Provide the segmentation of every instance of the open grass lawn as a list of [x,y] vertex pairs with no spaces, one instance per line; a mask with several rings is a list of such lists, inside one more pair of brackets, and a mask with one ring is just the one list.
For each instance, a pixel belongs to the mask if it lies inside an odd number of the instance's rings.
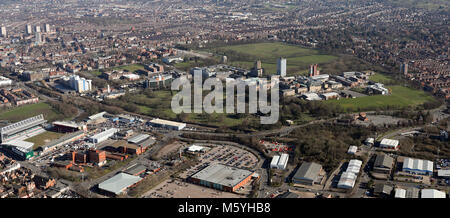
[[63,136],[65,134],[63,133],[54,132],[50,131],[47,131],[43,133],[27,139],[25,141],[31,142],[34,143],[33,149],[36,149],[46,144]]
[[390,77],[386,75],[378,73],[373,74],[375,75],[370,76],[369,80],[374,82],[379,83],[387,84],[395,81]]
[[424,103],[430,101],[434,100],[434,98],[428,94],[421,90],[417,90],[402,86],[387,86],[387,88],[391,90],[392,94],[386,96],[380,95],[376,95],[357,98],[351,99],[346,99],[325,101],[326,103],[331,104],[338,104],[344,108],[350,111],[363,111],[379,109],[392,108],[401,108],[409,106],[416,106]]
[[216,48],[211,50],[212,51],[218,54],[223,54],[229,56],[230,64],[236,66],[248,69],[252,68],[257,59],[261,60],[262,66],[265,70],[265,74],[272,74],[276,73],[277,60],[279,57],[283,57],[287,59],[287,69],[288,75],[297,75],[306,73],[310,64],[316,64],[327,63],[337,59],[337,56],[326,54],[322,54],[319,50],[304,48],[279,42],[273,43],[267,42],[269,43],[258,43],[239,45],[235,45]]
[[41,103],[34,104],[30,104],[17,107],[5,110],[6,109],[1,109],[0,112],[0,120],[7,120],[10,122],[16,122],[30,117],[40,115],[38,114],[43,114],[45,119],[49,121],[52,121],[60,119],[64,119],[64,116],[57,111],[48,104],[44,102],[39,102]]
[[[126,70],[130,72],[134,72],[138,70],[142,70],[145,69],[144,65],[140,64],[129,64],[131,65],[127,65],[116,67],[105,69],[105,71],[116,70]],[[100,76],[101,74],[102,73],[98,70],[94,70],[96,71],[90,71],[89,73],[95,76]]]

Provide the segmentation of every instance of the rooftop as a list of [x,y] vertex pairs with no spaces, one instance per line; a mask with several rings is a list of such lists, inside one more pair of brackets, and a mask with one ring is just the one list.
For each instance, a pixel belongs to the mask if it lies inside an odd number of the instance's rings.
[[209,166],[193,175],[192,178],[201,180],[206,181],[228,187],[233,187],[237,185],[242,181],[250,176],[251,176],[255,173],[253,171],[245,170],[225,165],[221,164],[215,164]]
[[121,193],[122,192],[127,188],[133,185],[142,180],[142,178],[124,173],[119,173],[111,178],[99,184],[98,187],[103,190],[116,194],[116,195]]

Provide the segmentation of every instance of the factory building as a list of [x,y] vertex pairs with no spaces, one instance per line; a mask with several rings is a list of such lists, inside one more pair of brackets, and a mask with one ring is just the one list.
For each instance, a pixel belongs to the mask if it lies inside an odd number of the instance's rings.
[[138,176],[130,175],[126,173],[119,173],[111,178],[99,184],[98,183],[98,188],[108,194],[118,195],[122,193],[126,192],[127,189],[133,186],[142,180],[142,178]]
[[192,183],[216,189],[230,192],[234,192],[243,186],[249,183],[253,177],[259,177],[252,171],[237,168],[221,164],[215,164],[209,166],[193,175],[189,179]]
[[353,159],[349,161],[346,171],[342,173],[337,185],[338,188],[347,189],[352,189],[355,184],[357,176],[360,170],[362,165],[362,161],[355,159]]
[[119,131],[119,130],[115,128],[111,128],[109,129],[108,129],[95,135],[90,137],[89,140],[90,142],[95,143],[95,144],[100,143],[106,140],[110,137],[112,136]]
[[413,174],[430,175],[433,173],[433,162],[431,161],[418,159],[408,158],[404,158],[403,164],[402,171],[405,172]]
[[166,120],[160,119],[156,118],[158,119],[154,119],[150,121],[149,122],[149,123],[151,126],[164,128],[176,130],[181,130],[185,128],[186,127],[186,123],[182,123]]
[[349,172],[346,172],[342,173],[337,186],[339,188],[345,189],[349,189],[353,188],[354,185],[357,177],[357,175],[353,173]]
[[296,172],[292,179],[292,182],[298,184],[302,184],[311,185],[320,183],[319,179],[319,175],[322,170],[322,166],[319,164],[311,162],[304,162]]
[[384,138],[380,143],[380,147],[383,148],[395,150],[398,150],[399,146],[399,142],[398,140],[388,139]]
[[446,198],[446,193],[435,189],[422,189],[421,192],[421,198]]
[[393,169],[394,160],[393,158],[385,154],[377,154],[374,164],[373,169],[373,171],[379,173],[390,174],[392,167]]
[[285,153],[280,156],[279,155],[275,155],[272,159],[270,166],[271,168],[284,170],[285,169],[286,169],[287,164],[289,157],[289,155]]

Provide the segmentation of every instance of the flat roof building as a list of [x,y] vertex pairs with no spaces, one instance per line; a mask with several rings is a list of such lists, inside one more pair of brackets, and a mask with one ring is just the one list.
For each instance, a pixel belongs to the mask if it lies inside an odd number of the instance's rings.
[[398,140],[388,139],[384,138],[380,143],[380,147],[382,148],[391,149],[397,150],[398,148],[399,142]]
[[406,198],[406,191],[405,189],[397,188],[395,190],[395,198]]
[[134,136],[129,139],[128,138],[128,143],[139,144],[139,143],[144,141],[148,139],[151,136],[147,134],[139,134],[135,136]]
[[149,124],[155,127],[168,128],[168,129],[181,130],[186,127],[186,123],[183,123],[166,120],[160,119],[156,118],[158,119],[154,119],[150,121],[149,120]]
[[385,154],[377,154],[374,164],[373,169],[376,172],[381,173],[385,173],[389,174],[392,168],[394,163],[394,159],[391,157]]
[[435,189],[422,189],[421,192],[421,198],[446,198],[446,193]]
[[281,169],[282,170],[286,169],[287,164],[289,157],[289,155],[285,153],[284,153],[280,155],[282,156],[276,155],[274,156],[270,165],[271,168]]
[[250,182],[255,173],[252,171],[237,168],[229,166],[222,164],[215,164],[209,166],[193,175],[188,179],[193,183],[212,188],[224,191],[234,192],[249,182]]
[[344,172],[342,173],[337,185],[338,188],[346,189],[350,189],[353,188],[354,185],[357,177],[357,175],[351,172]]
[[356,153],[358,149],[357,146],[350,146],[347,152],[349,154],[355,154]]
[[111,128],[104,131],[94,135],[89,138],[89,140],[93,143],[100,143],[106,140],[110,137],[112,136],[119,131],[119,130],[115,128]]
[[99,189],[115,195],[118,195],[125,192],[127,188],[128,188],[134,185],[142,180],[142,178],[137,176],[126,174],[128,173],[120,173],[118,174],[117,174],[111,178],[99,184],[98,187]]
[[322,166],[319,164],[311,162],[304,162],[299,168],[296,172],[292,180],[293,183],[311,185],[316,184],[321,182],[319,180],[318,182],[319,175],[322,170]]
[[432,161],[417,159],[415,159],[407,157],[408,158],[404,158],[403,166],[402,171],[405,172],[413,174],[420,174],[429,175],[433,173],[433,163]]

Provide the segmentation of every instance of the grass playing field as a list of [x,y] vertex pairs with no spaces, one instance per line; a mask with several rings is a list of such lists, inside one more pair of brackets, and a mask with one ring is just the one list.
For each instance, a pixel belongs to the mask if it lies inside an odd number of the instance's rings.
[[379,83],[388,84],[394,82],[394,80],[390,77],[383,74],[377,73],[375,74],[371,76],[370,76],[369,80],[374,82]]
[[33,149],[36,149],[46,144],[63,136],[64,134],[62,133],[47,131],[43,133],[32,137],[25,140],[26,141],[34,143]]
[[357,98],[351,99],[345,99],[325,101],[328,104],[337,104],[349,111],[364,111],[380,109],[395,108],[403,108],[409,106],[416,106],[424,103],[429,101],[433,101],[435,99],[433,97],[423,91],[419,90],[415,90],[407,87],[399,86],[387,86],[387,88],[391,90],[392,94],[386,96],[380,95],[376,95]]
[[248,69],[252,68],[255,61],[259,59],[261,62],[266,74],[272,74],[276,73],[277,60],[279,57],[283,57],[287,59],[287,69],[288,75],[304,74],[309,68],[309,64],[316,64],[327,63],[337,59],[338,57],[326,54],[321,54],[320,51],[313,49],[309,49],[277,42],[275,43],[258,43],[228,46],[211,49],[212,52],[223,55],[227,55],[232,65]]
[[[134,72],[138,70],[142,70],[145,69],[143,65],[141,64],[132,64],[130,65],[126,65],[112,68],[106,69],[105,70],[105,71],[112,70],[126,70],[130,72]],[[95,76],[100,76],[101,74],[102,73],[98,70],[94,70],[96,71],[90,71],[89,73]]]
[[42,103],[24,105],[10,109],[4,110],[6,109],[1,109],[0,112],[0,120],[7,120],[10,122],[15,122],[34,116],[41,114],[43,114],[45,119],[51,121],[59,119],[64,119],[63,115],[54,109],[48,104],[44,102],[40,102]]

